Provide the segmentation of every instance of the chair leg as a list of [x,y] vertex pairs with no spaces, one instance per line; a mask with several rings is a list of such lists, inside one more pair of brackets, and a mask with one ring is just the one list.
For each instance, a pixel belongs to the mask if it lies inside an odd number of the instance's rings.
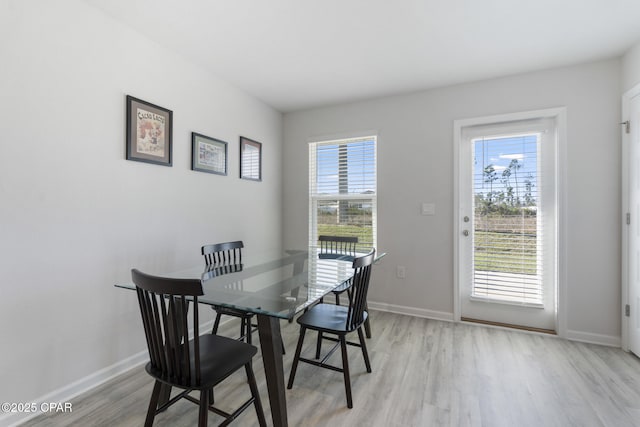
[[316,353],[315,358],[318,359],[320,358],[322,341],[323,337],[323,333],[320,331],[318,331],[317,341],[316,346]]
[[348,408],[353,408],[352,396],[350,379],[350,375],[348,363],[348,357],[346,340],[344,335],[340,335],[339,339],[342,353],[343,371],[347,401]]
[[214,334],[216,334],[217,333],[221,318],[221,314],[217,312],[213,328],[211,333]]
[[362,330],[362,326],[357,329],[357,330],[361,347],[366,367],[368,373],[371,373],[372,371],[369,358],[365,340],[364,335]]
[[[247,344],[251,344],[251,337],[250,333],[251,329],[251,322],[247,321],[245,317],[241,317],[240,320],[240,338],[238,338],[238,341],[243,341],[247,343]],[[247,323],[249,324],[247,328]]]
[[304,339],[306,328],[301,325],[300,333],[295,353],[288,383],[287,388],[290,389],[292,388],[295,376],[300,355]]
[[160,381],[156,380],[154,386],[149,404],[146,418],[145,423],[145,427],[152,427],[157,408],[159,400],[162,384]]
[[370,314],[369,312],[367,303],[365,301],[365,310],[368,314],[367,318],[364,323],[366,335],[367,338],[371,338],[371,333],[370,318]]
[[209,396],[209,389],[201,390],[200,399],[198,427],[207,427],[208,416]]
[[251,320],[251,318],[244,319],[244,328],[243,335],[245,336],[245,340],[248,344],[252,344],[252,329]]
[[[159,399],[158,404],[158,406],[162,406],[167,403],[170,399],[171,398],[171,394],[172,386],[169,385],[165,383],[164,382],[161,386]],[[162,411],[158,411],[158,413],[165,411],[167,408],[165,407]]]
[[254,404],[260,427],[266,427],[266,421],[257,386],[254,373],[252,367],[250,363],[245,365],[246,373],[251,391],[252,396],[254,399]]
[[370,339],[371,338],[371,334],[370,319],[368,316],[364,323],[365,333],[366,331],[366,337]]
[[336,300],[336,305],[340,305],[340,297],[338,293],[335,294]]

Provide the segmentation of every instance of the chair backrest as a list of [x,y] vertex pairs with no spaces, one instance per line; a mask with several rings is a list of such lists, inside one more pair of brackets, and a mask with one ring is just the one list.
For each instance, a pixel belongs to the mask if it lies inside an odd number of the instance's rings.
[[334,254],[355,255],[357,243],[358,243],[358,237],[350,236],[332,236],[322,235],[318,237],[320,252],[322,254]]
[[[199,385],[201,380],[200,367],[198,305],[198,296],[203,295],[202,282],[196,279],[175,279],[152,276],[133,269],[131,273],[137,292],[150,359],[151,367],[155,374],[174,384],[187,385],[194,384]],[[194,301],[193,316],[193,325],[194,329],[192,341],[193,349],[190,348],[188,322],[188,307],[189,301]],[[193,367],[190,361],[193,357],[194,361]]]
[[352,266],[355,271],[351,283],[351,291],[349,294],[349,306],[347,318],[347,326],[353,330],[360,326],[364,321],[364,313],[366,306],[367,298],[372,266],[375,255],[375,249],[372,249],[368,254],[354,259]]
[[234,241],[232,242],[227,242],[202,246],[201,252],[205,259],[206,266],[218,266],[237,265],[242,264],[242,249],[244,246],[242,241]]

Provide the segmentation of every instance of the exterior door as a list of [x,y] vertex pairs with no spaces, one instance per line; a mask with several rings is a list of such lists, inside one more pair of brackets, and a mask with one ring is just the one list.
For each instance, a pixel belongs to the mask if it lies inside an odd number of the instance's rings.
[[479,321],[555,332],[556,328],[557,262],[557,222],[558,211],[556,175],[557,142],[556,121],[552,118],[525,113],[511,116],[475,121],[471,123],[457,122],[460,134],[458,152],[458,183],[457,270],[460,316],[462,320]]

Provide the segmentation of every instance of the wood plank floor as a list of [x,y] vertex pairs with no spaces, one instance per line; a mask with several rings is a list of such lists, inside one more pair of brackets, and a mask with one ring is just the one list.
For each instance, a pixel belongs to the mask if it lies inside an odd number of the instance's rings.
[[[367,375],[359,348],[349,347],[354,403],[354,409],[347,409],[342,374],[300,363],[293,389],[286,391],[290,426],[403,426],[536,426],[640,426],[640,359],[619,349],[567,341],[554,337],[475,325],[451,323],[374,311],[372,315],[373,336],[368,342],[373,372]],[[142,426],[152,387],[152,380],[140,366],[73,400],[73,412],[35,418],[24,424],[30,426]],[[156,417],[155,426],[197,426],[198,407],[184,400]],[[244,373],[240,371],[216,389],[216,400],[229,408],[249,396]],[[285,372],[288,377],[298,332],[297,324],[282,322],[286,349]],[[271,421],[261,357],[257,356],[254,365],[269,425]],[[250,408],[232,425],[237,426],[257,426],[255,412]],[[313,357],[315,333],[308,333],[305,345],[306,355]],[[237,326],[232,320],[224,326],[230,335],[236,332]],[[209,425],[219,425],[220,418],[210,413]],[[334,364],[340,365],[339,350],[331,359]]]

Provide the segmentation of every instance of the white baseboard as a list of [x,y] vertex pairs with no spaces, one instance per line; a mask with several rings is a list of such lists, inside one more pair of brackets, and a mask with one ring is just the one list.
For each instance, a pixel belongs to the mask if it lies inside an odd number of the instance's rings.
[[615,347],[621,347],[622,342],[620,336],[615,336],[591,333],[569,330],[567,330],[565,338],[570,340],[588,343],[608,346]]
[[[145,348],[145,350],[98,371],[67,385],[42,396],[30,400],[30,402],[35,402],[37,407],[43,403],[53,402],[60,403],[68,402],[77,396],[102,384],[122,374],[147,362],[149,358],[148,352]],[[15,427],[33,418],[42,414],[42,412],[38,411],[34,413],[9,413],[0,415],[0,426]],[[200,331],[210,331],[213,326],[213,320],[204,323],[200,327]]]
[[369,301],[368,303],[368,307],[374,310],[389,312],[437,320],[448,321],[453,321],[453,313],[443,312],[412,307]]
[[[369,301],[368,305],[371,309],[376,310],[437,320],[448,321],[454,321],[453,313],[422,309],[411,307]],[[613,347],[621,347],[621,337],[568,330],[563,338],[570,340]]]
[[[139,366],[145,363],[149,360],[148,351],[145,350],[134,355],[105,368],[49,393],[31,400],[39,408],[42,403],[54,402],[59,403],[68,402],[75,397],[131,369]],[[8,413],[0,416],[0,425],[12,427],[16,426],[42,414],[39,410],[34,413]]]

